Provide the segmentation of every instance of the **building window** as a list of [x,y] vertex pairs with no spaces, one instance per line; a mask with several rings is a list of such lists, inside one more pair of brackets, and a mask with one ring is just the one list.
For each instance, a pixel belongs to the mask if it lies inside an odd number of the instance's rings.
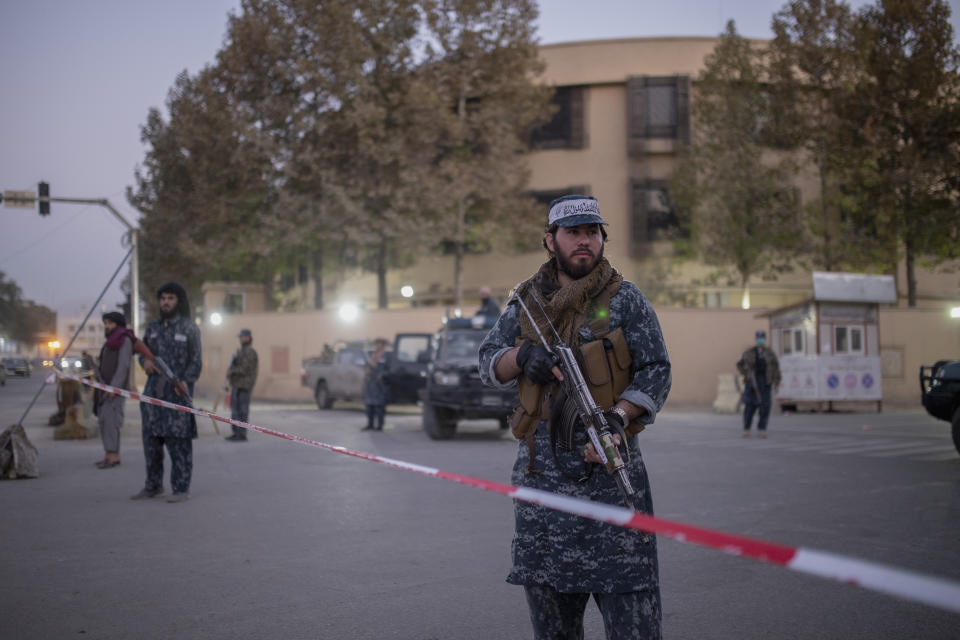
[[243,292],[239,293],[229,293],[225,294],[222,310],[227,313],[243,313],[245,310],[245,298]]
[[531,136],[531,146],[535,149],[580,149],[585,147],[584,106],[584,100],[585,88],[581,86],[565,86],[556,88],[551,102],[556,110],[549,122],[535,130]]
[[704,307],[711,308],[725,308],[729,306],[729,293],[720,291],[707,291],[703,293]]
[[801,355],[805,353],[804,344],[804,337],[802,328],[789,328],[782,330],[781,339],[781,345],[782,355],[789,355],[794,354]]
[[679,224],[674,207],[669,195],[666,180],[634,180],[632,184],[631,223],[631,240],[634,247],[639,247],[649,242],[666,239],[671,232],[679,232]]
[[837,326],[834,328],[835,342],[835,354],[842,354],[861,355],[864,353],[863,342],[863,329],[859,326]]
[[628,134],[631,152],[647,153],[646,141],[652,139],[666,139],[689,143],[690,138],[689,95],[690,81],[688,76],[651,77],[647,76],[635,76],[627,79],[628,121]]
[[543,209],[546,212],[551,202],[556,199],[568,195],[590,195],[590,187],[585,185],[575,185],[556,190],[546,190],[529,192],[529,196],[535,200]]

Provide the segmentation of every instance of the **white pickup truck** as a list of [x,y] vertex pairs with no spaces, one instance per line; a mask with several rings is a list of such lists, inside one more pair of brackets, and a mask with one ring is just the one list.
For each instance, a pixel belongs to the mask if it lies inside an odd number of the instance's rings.
[[[366,357],[373,349],[372,343],[367,341],[349,341],[340,343],[329,354],[303,359],[301,369],[301,385],[311,390],[319,409],[330,409],[336,400],[359,401],[363,399]],[[419,399],[419,391],[426,385],[426,380],[431,334],[408,334],[396,335],[393,351],[388,351],[386,380],[388,389],[388,404],[416,404]]]

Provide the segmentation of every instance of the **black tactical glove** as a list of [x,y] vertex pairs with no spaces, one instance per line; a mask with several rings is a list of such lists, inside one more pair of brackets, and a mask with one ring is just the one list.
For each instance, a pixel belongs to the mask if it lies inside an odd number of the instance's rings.
[[520,347],[516,355],[516,362],[522,369],[525,376],[534,384],[543,385],[549,384],[556,380],[552,370],[555,365],[552,355],[541,345],[536,345],[526,340]]

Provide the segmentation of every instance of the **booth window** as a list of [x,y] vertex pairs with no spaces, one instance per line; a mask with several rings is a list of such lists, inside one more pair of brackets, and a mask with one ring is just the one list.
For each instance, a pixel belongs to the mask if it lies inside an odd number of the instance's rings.
[[782,329],[782,338],[781,342],[782,348],[782,355],[800,354],[804,354],[804,341],[803,330],[799,328]]
[[863,329],[859,326],[835,326],[835,354],[863,354]]

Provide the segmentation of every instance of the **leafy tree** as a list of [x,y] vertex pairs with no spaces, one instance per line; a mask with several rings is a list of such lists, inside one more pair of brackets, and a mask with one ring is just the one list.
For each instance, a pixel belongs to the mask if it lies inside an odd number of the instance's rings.
[[495,224],[523,212],[524,201],[516,196],[527,174],[519,156],[527,131],[546,104],[545,91],[533,86],[530,76],[539,69],[531,24],[536,12],[531,0],[324,0],[244,0],[238,13],[230,17],[226,39],[214,65],[192,78],[182,74],[169,95],[169,122],[152,110],[142,134],[150,149],[130,198],[144,213],[144,229],[151,247],[145,251],[146,273],[159,280],[179,271],[194,286],[212,274],[281,273],[306,263],[314,273],[317,300],[322,300],[322,276],[331,269],[358,266],[378,274],[378,305],[387,305],[386,270],[409,263],[416,254],[451,241],[456,248],[458,297],[462,251]]
[[276,261],[271,262],[271,248],[261,242],[263,213],[268,210],[273,196],[269,181],[271,165],[246,133],[214,73],[208,68],[193,78],[182,72],[168,95],[169,120],[165,121],[157,109],[151,109],[141,135],[148,149],[143,165],[135,173],[136,187],[128,189],[128,200],[141,211],[141,274],[148,293],[163,282],[173,279],[180,281],[196,301],[202,281],[210,279],[264,278]]
[[250,127],[260,133],[277,172],[278,203],[269,223],[281,239],[295,239],[311,251],[315,266],[322,269],[326,256],[336,256],[335,247],[356,247],[360,265],[378,274],[378,305],[387,306],[386,270],[401,263],[416,248],[423,161],[428,145],[418,144],[431,123],[423,87],[413,72],[421,14],[416,1],[358,2],[335,0],[319,3],[296,0],[245,0],[240,14],[231,18],[226,45],[218,57],[220,71],[247,118]]
[[463,257],[470,246],[489,248],[489,237],[533,233],[542,225],[533,200],[522,195],[529,174],[524,154],[531,130],[548,118],[550,90],[532,83],[532,77],[543,70],[534,38],[535,3],[530,0],[438,0],[425,3],[428,42],[423,76],[434,92],[435,122],[440,123],[434,143],[436,156],[429,177],[430,189],[424,201],[433,216],[432,235],[451,248],[454,258],[454,296],[457,307],[462,303]]
[[4,273],[0,271],[0,333],[10,340],[26,344],[33,343],[37,335],[45,333],[52,334],[56,328],[56,313],[45,306],[23,298],[22,291],[15,281],[7,280]]
[[773,16],[772,26],[775,36],[766,51],[766,75],[770,100],[770,120],[766,132],[767,143],[802,152],[799,158],[813,165],[819,184],[819,198],[807,205],[807,221],[813,232],[812,252],[818,265],[829,270],[863,260],[850,251],[861,244],[849,240],[862,238],[837,237],[843,229],[842,222],[863,203],[846,189],[848,178],[865,161],[858,145],[856,125],[852,131],[844,110],[850,107],[849,97],[856,83],[859,66],[853,39],[854,17],[847,4],[833,0],[792,0]]
[[762,125],[769,120],[769,100],[762,86],[763,68],[756,52],[749,42],[737,34],[734,23],[730,21],[695,84],[693,139],[671,180],[671,192],[684,225],[690,228],[696,245],[707,264],[735,268],[744,293],[744,302],[748,302],[750,278],[758,275],[770,277],[787,268],[799,240],[798,196],[790,181],[792,166],[790,162],[779,158],[762,145]]
[[916,261],[926,259],[932,265],[960,255],[960,112],[960,48],[955,44],[948,5],[940,0],[879,0],[876,5],[865,7],[859,14],[856,45],[864,54],[864,69],[856,94],[864,117],[861,121],[862,134],[873,156],[873,181],[864,187],[876,208],[870,213],[879,232],[901,245],[906,261],[908,305],[917,305]]

